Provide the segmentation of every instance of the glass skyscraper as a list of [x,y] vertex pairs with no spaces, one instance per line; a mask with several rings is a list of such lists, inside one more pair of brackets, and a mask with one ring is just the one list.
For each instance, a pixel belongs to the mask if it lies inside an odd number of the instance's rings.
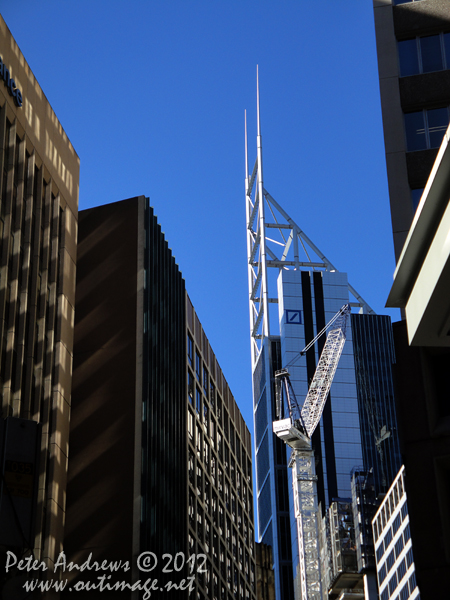
[[[398,444],[391,444],[396,435],[395,419],[392,408],[392,383],[387,383],[390,376],[389,363],[393,359],[392,344],[386,318],[377,316],[370,307],[349,283],[346,274],[338,271],[264,187],[262,169],[262,146],[258,99],[257,156],[253,170],[249,169],[246,150],[246,205],[251,354],[252,358],[256,469],[256,491],[258,514],[258,540],[273,547],[276,600],[300,598],[299,586],[302,567],[300,563],[289,457],[285,444],[273,432],[273,421],[277,419],[275,406],[274,375],[276,370],[288,367],[293,388],[300,406],[304,401],[326,339],[325,334],[302,356],[301,351],[346,303],[359,313],[352,314],[347,326],[347,339],[320,422],[312,437],[317,479],[317,495],[323,514],[335,498],[351,498],[351,472],[356,467],[370,468],[388,439],[389,451],[384,455],[395,460]],[[380,415],[377,421],[362,414],[361,409],[365,405],[375,407],[371,414]],[[365,396],[358,389],[361,380],[367,381],[366,388],[371,391]],[[306,260],[300,260],[301,246],[305,250]],[[380,372],[383,376],[380,382],[375,381]],[[390,407],[380,409],[387,400]],[[394,471],[386,466],[385,470],[390,474]]]

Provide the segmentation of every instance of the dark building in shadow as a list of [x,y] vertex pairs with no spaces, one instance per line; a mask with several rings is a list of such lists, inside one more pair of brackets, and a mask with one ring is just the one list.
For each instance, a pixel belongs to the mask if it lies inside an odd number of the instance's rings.
[[[91,554],[94,561],[122,561],[120,568],[105,582],[112,586],[124,582],[123,598],[132,597],[131,585],[158,578],[158,589],[171,590],[167,597],[209,599],[256,598],[251,449],[250,435],[186,291],[185,283],[147,199],[142,196],[80,212],[71,432],[65,548],[68,559],[81,565]],[[71,586],[99,580],[99,572],[72,573]],[[105,597],[98,587],[88,597]],[[123,568],[128,560],[130,571]]]

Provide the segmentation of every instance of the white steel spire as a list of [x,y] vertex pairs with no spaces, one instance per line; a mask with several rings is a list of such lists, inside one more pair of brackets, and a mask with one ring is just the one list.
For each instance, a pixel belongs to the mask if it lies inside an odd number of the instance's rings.
[[[248,159],[247,119],[245,114],[245,191],[247,234],[248,279],[249,291],[250,331],[252,351],[252,367],[254,368],[261,350],[263,338],[278,333],[270,330],[269,305],[278,302],[276,286],[269,286],[268,269],[293,269],[337,271],[337,269],[271,195],[264,186],[262,156],[259,79],[257,67],[257,156],[252,172],[249,172]],[[364,313],[375,314],[371,308],[349,283],[348,289],[353,299],[349,302],[352,307],[358,307]],[[300,260],[301,249],[305,256]]]

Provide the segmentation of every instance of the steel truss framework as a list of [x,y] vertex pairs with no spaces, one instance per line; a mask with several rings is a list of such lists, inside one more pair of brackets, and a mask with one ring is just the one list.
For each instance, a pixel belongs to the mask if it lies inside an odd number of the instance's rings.
[[[271,335],[269,317],[269,304],[278,302],[277,292],[274,288],[272,296],[269,290],[268,269],[294,269],[339,271],[271,195],[263,185],[262,144],[260,118],[259,85],[257,85],[257,155],[252,172],[249,172],[247,133],[247,123],[245,119],[245,166],[246,170],[245,189],[247,231],[248,280],[249,292],[250,331],[252,350],[252,367],[254,368],[262,348],[262,339]],[[375,314],[366,301],[360,296],[352,285],[347,284],[352,299],[350,306],[359,308],[364,313]],[[301,251],[303,260],[300,258]]]

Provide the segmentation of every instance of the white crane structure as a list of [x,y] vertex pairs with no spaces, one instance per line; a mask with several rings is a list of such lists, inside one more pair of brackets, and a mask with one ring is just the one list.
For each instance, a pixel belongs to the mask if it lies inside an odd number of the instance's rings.
[[[273,422],[273,432],[292,448],[290,463],[293,473],[292,483],[299,549],[302,600],[322,600],[317,496],[317,479],[315,473],[314,454],[311,443],[311,438],[320,420],[346,339],[346,328],[350,307],[346,304],[320,333],[300,354],[305,353],[326,329],[330,329],[304,403],[300,411],[289,377],[289,372],[287,368],[276,372],[276,400],[278,421]],[[284,388],[289,416],[283,419],[283,390]]]

